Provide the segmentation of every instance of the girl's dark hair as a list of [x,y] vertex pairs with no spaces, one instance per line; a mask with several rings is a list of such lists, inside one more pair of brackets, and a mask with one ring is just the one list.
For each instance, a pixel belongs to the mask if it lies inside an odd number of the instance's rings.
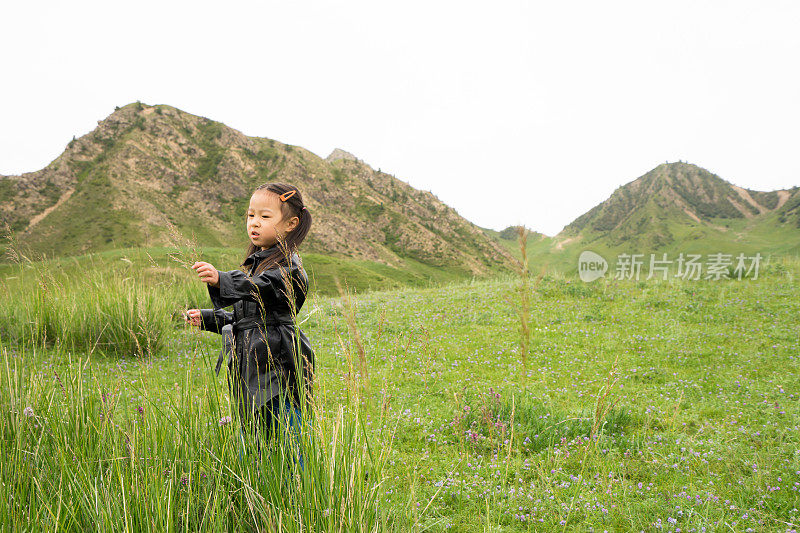
[[[282,219],[287,220],[294,216],[299,217],[299,223],[295,228],[287,233],[284,240],[278,239],[278,248],[261,262],[252,275],[280,264],[288,266],[287,260],[298,248],[305,238],[311,228],[312,217],[308,209],[304,209],[305,206],[301,192],[293,185],[285,183],[266,183],[256,188],[254,192],[265,191],[280,195],[295,191],[286,201],[280,201]],[[244,259],[261,249],[250,241]]]

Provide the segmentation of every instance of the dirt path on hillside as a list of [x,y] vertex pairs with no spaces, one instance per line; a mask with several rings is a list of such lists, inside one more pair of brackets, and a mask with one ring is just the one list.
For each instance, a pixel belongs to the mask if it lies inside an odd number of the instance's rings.
[[783,190],[781,190],[777,192],[777,193],[779,197],[778,203],[775,209],[778,209],[783,206],[791,195],[789,191]]
[[75,190],[69,190],[62,195],[54,205],[47,208],[39,214],[31,218],[30,222],[28,226],[25,231],[29,230],[53,211],[63,204],[72,194]]
[[564,246],[574,241],[576,239],[573,237],[569,237],[564,240],[557,243],[555,247],[558,250],[562,250]]

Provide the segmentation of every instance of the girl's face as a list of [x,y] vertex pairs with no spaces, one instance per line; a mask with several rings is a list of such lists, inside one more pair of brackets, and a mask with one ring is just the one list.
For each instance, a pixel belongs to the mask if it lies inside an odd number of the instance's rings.
[[281,211],[281,201],[277,194],[265,191],[256,191],[251,198],[246,218],[248,235],[252,243],[264,250],[278,243],[278,237],[285,238],[286,234],[295,228],[300,219],[295,216],[284,221]]

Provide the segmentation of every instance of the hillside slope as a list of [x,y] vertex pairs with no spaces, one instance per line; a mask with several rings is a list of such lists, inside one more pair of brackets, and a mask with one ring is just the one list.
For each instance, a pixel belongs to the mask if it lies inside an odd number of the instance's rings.
[[315,224],[303,247],[309,251],[333,256],[373,261],[401,268],[408,260],[468,275],[481,275],[508,268],[512,259],[506,250],[428,191],[420,191],[388,174],[376,170],[339,149],[326,160],[302,148],[265,138],[249,137],[218,122],[165,105],[149,106],[137,102],[118,109],[88,134],[73,140],[62,154],[42,170],[17,176],[0,176],[0,218],[9,225],[21,243],[40,253],[62,256],[123,247],[171,245],[170,223],[203,246],[244,247],[247,242],[242,222],[250,194],[257,185],[271,180],[294,183],[303,191]]

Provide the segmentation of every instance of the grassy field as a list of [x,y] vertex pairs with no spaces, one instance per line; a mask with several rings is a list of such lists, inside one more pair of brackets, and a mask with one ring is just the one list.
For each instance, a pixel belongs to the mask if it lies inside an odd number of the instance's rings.
[[311,294],[298,319],[317,353],[316,406],[301,444],[306,467],[298,469],[292,454],[275,445],[260,460],[250,451],[239,461],[237,432],[227,420],[229,400],[223,371],[217,379],[212,371],[221,337],[184,328],[175,317],[184,306],[210,306],[203,286],[182,270],[161,281],[138,267],[114,273],[85,266],[79,279],[32,265],[21,271],[4,270],[0,312],[2,402],[0,488],[0,523],[10,530],[80,530],[91,525],[101,530],[426,531],[792,531],[800,521],[800,390],[798,386],[800,263],[773,259],[756,280],[582,281],[552,273],[530,283],[530,348],[525,369],[520,347],[520,279],[507,278],[358,294],[352,299]]

